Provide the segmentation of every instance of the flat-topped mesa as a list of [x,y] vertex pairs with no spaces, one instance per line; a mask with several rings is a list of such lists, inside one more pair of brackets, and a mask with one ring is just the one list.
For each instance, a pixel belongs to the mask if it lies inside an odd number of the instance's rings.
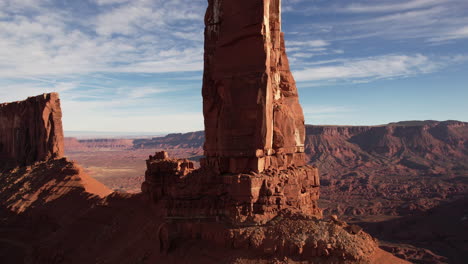
[[203,96],[206,140],[205,145],[206,166],[217,168],[220,173],[237,173],[262,172],[268,168],[286,169],[290,165],[305,166],[304,145],[305,135],[304,118],[294,79],[291,73],[285,50],[284,35],[281,31],[281,0],[210,0],[205,19],[205,66],[202,92]]
[[39,161],[43,161],[52,158],[57,158],[62,157],[64,153],[62,119],[62,115],[59,96],[57,93],[50,93],[28,98],[24,101],[0,104],[0,165],[27,165]]

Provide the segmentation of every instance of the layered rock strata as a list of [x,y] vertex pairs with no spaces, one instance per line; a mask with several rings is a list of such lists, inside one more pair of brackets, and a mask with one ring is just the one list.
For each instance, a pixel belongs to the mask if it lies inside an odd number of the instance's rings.
[[215,172],[206,164],[202,162],[202,168],[194,170],[192,162],[184,159],[171,159],[164,151],[151,156],[147,163],[145,181],[142,186],[142,191],[148,195],[153,203],[158,203],[163,206],[162,215],[168,219],[212,219],[236,225],[263,224],[269,221],[285,210],[299,212],[311,216],[321,216],[321,211],[316,204],[319,197],[319,180],[318,169],[310,166],[297,167],[287,170],[269,169],[262,173],[240,174],[226,174],[220,175]]
[[33,97],[31,97],[24,101],[0,104],[0,165],[25,165],[35,162],[63,156],[64,148],[63,142],[62,115],[59,96],[56,92]]
[[304,145],[305,133],[303,112],[298,100],[298,94],[285,51],[284,36],[281,30],[281,0],[262,0],[258,1],[244,0],[233,1],[227,0],[210,0],[205,19],[205,60],[202,92],[206,139],[204,147],[207,160],[222,172],[239,173],[262,172],[269,167],[286,168],[291,165],[304,166]]

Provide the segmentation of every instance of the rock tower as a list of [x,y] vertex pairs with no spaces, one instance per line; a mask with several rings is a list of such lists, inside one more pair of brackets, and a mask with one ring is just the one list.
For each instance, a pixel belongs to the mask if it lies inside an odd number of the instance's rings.
[[319,177],[317,168],[306,165],[304,153],[305,126],[303,112],[299,103],[297,89],[290,70],[285,50],[284,36],[281,30],[281,0],[210,0],[205,19],[205,60],[202,92],[206,139],[204,147],[206,156],[201,160],[201,168],[195,170],[189,160],[170,159],[164,151],[151,157],[147,162],[148,168],[142,190],[156,203],[163,206],[162,214],[168,219],[208,219],[227,222],[236,225],[261,224],[269,221],[285,210],[311,216],[321,216],[321,210],[316,206],[319,195]]
[[269,168],[286,169],[290,165],[305,166],[304,151],[305,130],[303,112],[299,103],[297,89],[289,65],[285,50],[284,35],[281,31],[281,0],[241,0],[237,1],[221,0],[210,0],[205,19],[205,67],[203,79],[203,107],[205,119],[206,142],[204,147],[206,159],[209,166],[218,168],[221,173],[237,173],[262,172]]

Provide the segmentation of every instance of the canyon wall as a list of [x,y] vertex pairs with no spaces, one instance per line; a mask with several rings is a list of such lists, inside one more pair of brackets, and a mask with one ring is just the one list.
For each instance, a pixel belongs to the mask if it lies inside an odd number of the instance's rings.
[[384,168],[388,174],[417,174],[423,172],[430,175],[455,174],[468,171],[468,123],[456,121],[414,121],[394,123],[382,126],[307,126],[307,131],[305,151],[310,162],[318,165],[324,174],[332,176],[360,168],[364,170]]
[[35,162],[63,156],[64,150],[63,140],[62,115],[59,96],[57,93],[50,93],[28,98],[24,101],[0,104],[0,165],[26,165]]

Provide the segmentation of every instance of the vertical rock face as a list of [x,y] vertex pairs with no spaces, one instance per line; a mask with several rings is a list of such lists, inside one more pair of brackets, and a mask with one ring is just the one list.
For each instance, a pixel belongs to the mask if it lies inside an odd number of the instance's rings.
[[64,149],[63,144],[62,112],[61,112],[59,95],[55,93],[41,95],[36,97],[31,97],[24,101],[0,104],[0,165],[24,165],[57,157],[63,156]]
[[219,172],[243,173],[262,172],[268,168],[286,168],[291,165],[304,166],[304,142],[305,136],[304,117],[299,101],[294,79],[291,73],[285,50],[284,35],[281,31],[281,0],[210,0],[205,19],[205,67],[202,92],[203,96],[206,140],[205,145],[205,155],[210,166],[218,168]]
[[305,132],[304,119],[294,80],[290,71],[281,30],[280,0],[209,0],[205,21],[205,67],[202,93],[204,106],[206,140],[205,145],[205,158],[200,160],[201,168],[193,171],[190,161],[171,159],[164,153],[158,153],[147,161],[147,170],[142,189],[155,203],[163,205],[162,215],[171,219],[183,219],[204,218],[221,220],[237,225],[266,223],[284,211],[299,212],[308,216],[322,216],[317,204],[320,183],[318,169],[305,164],[304,147]]

